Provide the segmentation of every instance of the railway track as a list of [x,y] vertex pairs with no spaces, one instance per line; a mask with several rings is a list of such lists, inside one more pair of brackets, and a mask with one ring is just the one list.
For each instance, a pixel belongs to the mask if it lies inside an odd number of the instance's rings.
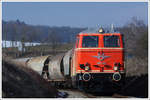
[[60,92],[63,92],[67,94],[67,97],[65,98],[95,98],[97,97],[88,93],[86,93],[82,91],[75,89],[59,89]]
[[57,89],[64,94],[66,94],[65,98],[132,98],[129,96],[124,96],[116,93],[112,95],[103,95],[99,94],[99,96],[96,92],[96,94],[92,93],[86,93],[86,92],[75,89]]

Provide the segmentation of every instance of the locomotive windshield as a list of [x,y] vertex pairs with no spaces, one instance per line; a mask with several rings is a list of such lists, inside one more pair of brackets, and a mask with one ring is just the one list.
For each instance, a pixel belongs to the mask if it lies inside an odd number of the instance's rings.
[[104,47],[120,47],[119,40],[119,36],[117,36],[111,35],[113,36],[104,36]]
[[98,47],[98,36],[83,36],[82,45],[82,47]]

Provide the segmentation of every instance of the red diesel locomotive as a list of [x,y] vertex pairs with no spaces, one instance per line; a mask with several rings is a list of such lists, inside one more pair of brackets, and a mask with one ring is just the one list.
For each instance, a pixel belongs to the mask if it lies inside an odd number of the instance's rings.
[[123,79],[124,81],[125,74],[124,57],[123,38],[122,34],[118,33],[105,33],[102,32],[98,33],[81,33],[77,35],[75,47],[73,51],[72,62],[71,71],[71,75],[73,79],[73,83],[77,83],[73,85],[80,87],[80,88],[84,87],[90,89],[88,88],[93,88],[99,86],[102,88],[107,84],[113,88],[120,86],[121,86]]

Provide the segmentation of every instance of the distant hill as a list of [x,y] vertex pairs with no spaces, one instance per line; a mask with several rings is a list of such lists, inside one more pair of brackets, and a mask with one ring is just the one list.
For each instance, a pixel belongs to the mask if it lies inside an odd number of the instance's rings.
[[74,42],[75,40],[75,36],[80,32],[88,28],[75,28],[67,26],[58,27],[54,27],[38,25],[31,25],[27,24],[24,22],[18,21],[20,20],[12,21],[4,21],[3,19],[2,24],[2,40],[17,41],[34,42],[49,42],[55,38],[58,40],[59,40],[59,42],[63,43]]

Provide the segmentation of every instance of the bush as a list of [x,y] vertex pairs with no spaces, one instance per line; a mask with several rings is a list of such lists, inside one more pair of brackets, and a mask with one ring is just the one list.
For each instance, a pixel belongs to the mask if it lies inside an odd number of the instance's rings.
[[140,58],[136,58],[134,57],[126,60],[126,66],[125,64],[126,70],[126,75],[129,76],[140,76],[144,74],[147,74],[148,72],[148,59],[146,58],[144,59]]

